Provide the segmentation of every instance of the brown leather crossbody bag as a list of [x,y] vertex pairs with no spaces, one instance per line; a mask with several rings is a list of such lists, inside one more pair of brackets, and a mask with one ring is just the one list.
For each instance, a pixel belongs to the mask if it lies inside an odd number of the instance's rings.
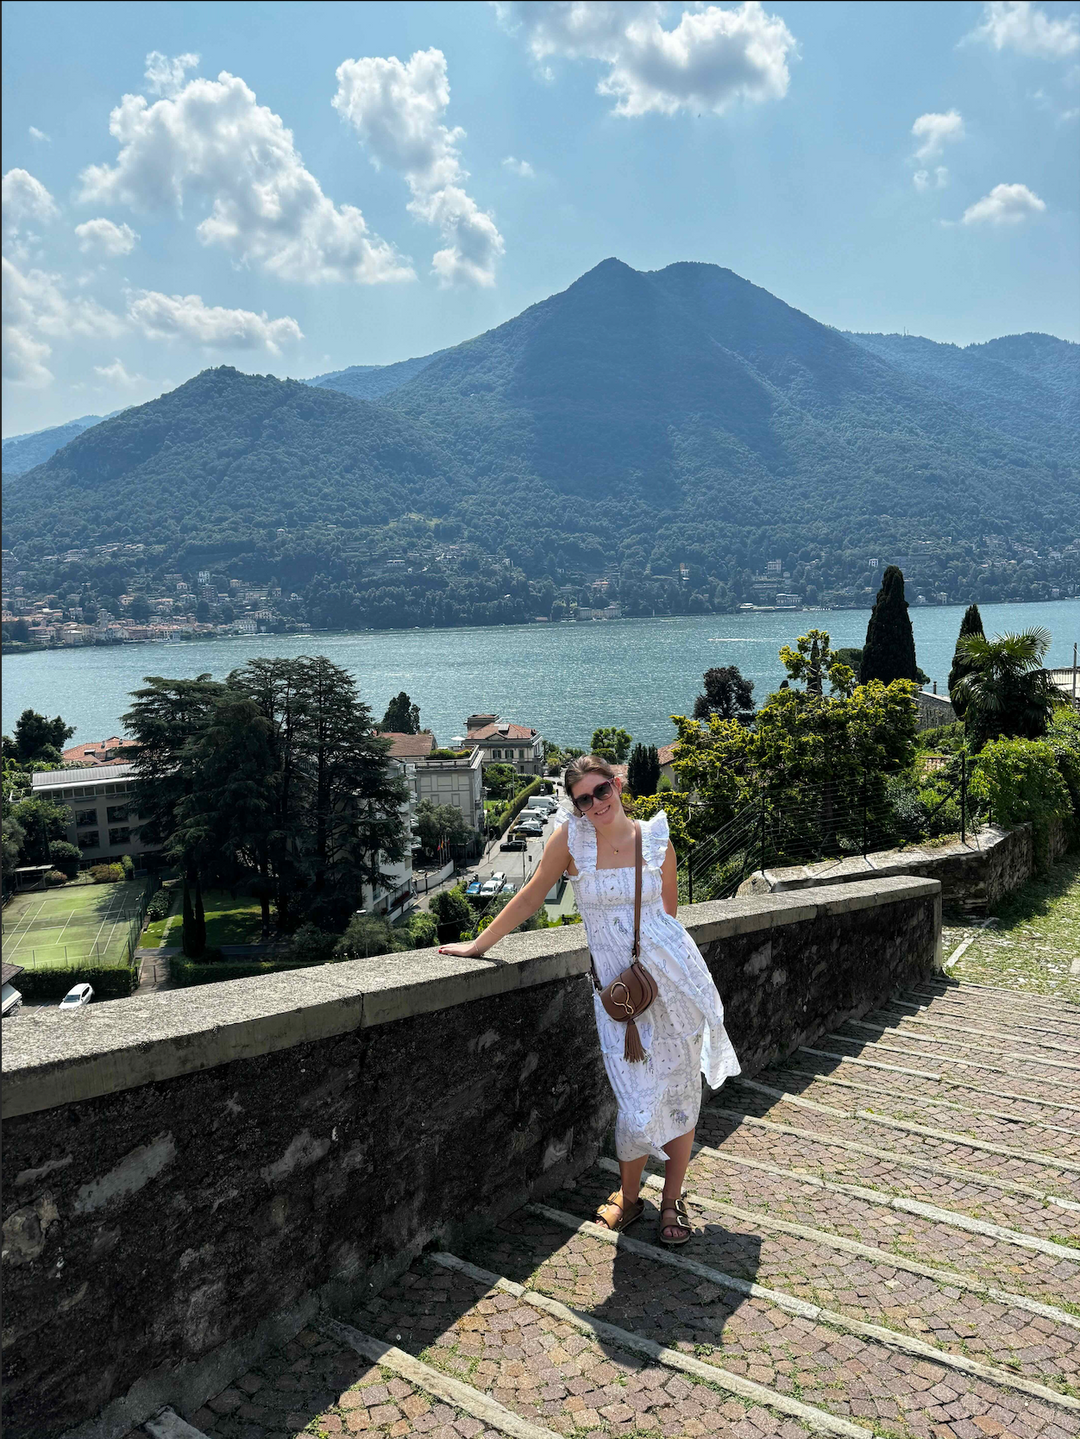
[[628,1062],[641,1062],[647,1057],[641,1043],[635,1020],[648,1009],[657,996],[658,990],[655,980],[640,961],[640,926],[643,858],[640,822],[635,820],[635,879],[634,934],[631,964],[623,970],[606,987],[601,987],[591,955],[590,960],[592,982],[606,1013],[614,1020],[625,1023],[624,1059]]

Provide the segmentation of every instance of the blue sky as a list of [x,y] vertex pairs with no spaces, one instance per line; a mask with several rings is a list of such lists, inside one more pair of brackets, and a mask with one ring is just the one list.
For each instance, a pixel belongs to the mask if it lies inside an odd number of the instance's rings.
[[1080,339],[1077,153],[1080,130],[1080,16],[1074,3],[853,3],[782,0],[726,4],[242,3],[15,3],[4,6],[4,435],[145,401],[213,363],[296,377],[427,353],[497,325],[613,254],[643,270],[690,258],[726,266],[821,320],[845,329],[910,332],[963,344],[1030,329]]

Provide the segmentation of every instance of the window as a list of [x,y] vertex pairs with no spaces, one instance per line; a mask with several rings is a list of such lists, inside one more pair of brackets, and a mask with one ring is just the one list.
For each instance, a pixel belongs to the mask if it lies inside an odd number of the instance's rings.
[[77,810],[75,813],[75,822],[77,826],[84,826],[97,825],[98,821],[96,808],[86,810]]
[[80,849],[94,849],[99,847],[99,832],[95,830],[79,832],[77,836],[77,844]]
[[495,749],[491,751],[493,760],[502,760],[502,751],[499,749]]
[[109,824],[118,824],[125,823],[128,819],[128,807],[125,803],[118,805],[109,805],[107,808],[107,817]]
[[119,828],[110,828],[109,833],[109,841],[110,847],[127,845],[130,840],[130,830],[126,827]]

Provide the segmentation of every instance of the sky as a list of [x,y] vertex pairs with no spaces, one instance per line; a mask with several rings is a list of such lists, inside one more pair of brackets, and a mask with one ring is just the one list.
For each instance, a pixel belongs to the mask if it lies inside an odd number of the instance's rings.
[[644,271],[687,259],[723,265],[819,320],[842,329],[913,333],[961,345],[1030,330],[1080,340],[1080,11],[1075,3],[746,0],[741,3],[386,3],[110,3],[9,0],[3,10],[4,436],[148,401],[212,364],[303,378],[355,364],[382,364],[443,348],[502,323],[613,255]]

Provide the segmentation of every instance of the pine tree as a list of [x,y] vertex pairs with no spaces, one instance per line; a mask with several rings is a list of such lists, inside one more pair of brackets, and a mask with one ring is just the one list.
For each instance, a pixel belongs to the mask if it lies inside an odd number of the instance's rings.
[[201,883],[197,875],[195,885],[194,909],[195,948],[192,953],[196,957],[202,956],[205,952],[206,946],[206,925]]
[[419,707],[411,702],[409,695],[403,690],[390,701],[379,728],[381,732],[408,734],[416,734],[420,732],[420,714]]
[[635,797],[656,794],[660,776],[660,764],[656,745],[635,744],[629,758],[627,782],[630,790]]
[[733,719],[744,725],[750,724],[754,715],[753,693],[754,683],[744,678],[736,665],[709,668],[703,675],[703,691],[694,702],[693,715],[695,719],[706,719],[714,713],[721,719]]
[[959,718],[963,718],[967,705],[967,695],[957,688],[959,681],[967,675],[973,672],[972,662],[964,653],[960,642],[969,636],[978,635],[985,638],[985,632],[977,604],[972,604],[967,607],[961,623],[957,644],[948,678],[948,689],[955,713]]
[[886,568],[868,625],[860,669],[859,680],[862,685],[876,679],[887,685],[898,679],[919,681],[920,673],[917,665],[914,638],[904,590],[904,579],[900,568],[891,565]]
[[186,872],[183,881],[183,911],[181,940],[183,953],[188,957],[193,957],[198,953],[197,934],[194,912],[192,905],[190,884]]

